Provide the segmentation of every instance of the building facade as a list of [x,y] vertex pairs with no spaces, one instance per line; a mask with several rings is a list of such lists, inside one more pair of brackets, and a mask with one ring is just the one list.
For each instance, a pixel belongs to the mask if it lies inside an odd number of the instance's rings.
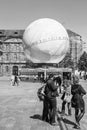
[[[7,76],[12,74],[13,66],[17,65],[19,69],[23,66],[25,66],[26,62],[26,58],[24,54],[23,47],[23,43],[22,39],[24,30],[0,30],[0,76],[7,75]],[[69,50],[73,60],[74,60],[75,64],[76,65],[79,58],[82,53],[82,37],[79,35],[69,30],[67,30],[70,40],[70,50]]]
[[13,66],[15,66],[15,65],[19,67],[17,68],[19,68],[25,64],[26,60],[23,49],[22,39],[23,31],[16,30],[18,31],[12,30],[2,30],[4,31],[0,31],[0,50],[2,53],[2,55],[0,57],[0,73],[1,77],[3,75],[7,75],[7,76],[12,74]]
[[77,68],[77,64],[79,59],[83,52],[83,44],[82,37],[78,34],[74,32],[70,31],[72,30],[67,30],[69,36],[70,44],[70,51],[71,57],[74,63],[74,67]]

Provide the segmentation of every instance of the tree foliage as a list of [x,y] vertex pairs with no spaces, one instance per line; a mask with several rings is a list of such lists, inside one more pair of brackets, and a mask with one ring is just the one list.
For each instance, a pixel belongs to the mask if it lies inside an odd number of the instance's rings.
[[81,70],[87,71],[87,53],[85,51],[80,58],[78,62],[78,69]]
[[60,67],[66,67],[73,68],[74,64],[72,58],[71,59],[71,54],[69,53],[67,53],[65,57],[59,64]]

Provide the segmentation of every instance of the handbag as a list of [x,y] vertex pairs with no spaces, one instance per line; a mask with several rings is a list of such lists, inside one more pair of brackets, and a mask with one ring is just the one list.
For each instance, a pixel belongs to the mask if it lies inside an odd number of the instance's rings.
[[38,89],[37,94],[38,97],[40,101],[43,101],[44,99],[45,94],[44,93],[45,85],[42,86],[42,87]]
[[64,100],[65,101],[68,103],[71,102],[72,95],[67,93],[65,93]]

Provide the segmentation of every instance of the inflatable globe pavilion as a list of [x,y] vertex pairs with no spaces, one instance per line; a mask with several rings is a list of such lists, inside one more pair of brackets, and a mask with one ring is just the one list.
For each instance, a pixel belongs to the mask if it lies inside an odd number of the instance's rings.
[[44,19],[39,19],[31,23],[25,30],[23,36],[23,40],[24,52],[28,60],[32,61],[34,63],[59,63],[65,56],[69,48],[69,38],[66,30],[62,25],[62,24],[55,20],[48,18],[42,18]]

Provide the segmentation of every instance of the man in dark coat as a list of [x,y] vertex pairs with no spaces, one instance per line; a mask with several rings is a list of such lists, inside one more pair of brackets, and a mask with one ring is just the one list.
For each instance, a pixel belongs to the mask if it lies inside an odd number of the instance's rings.
[[83,88],[79,83],[79,79],[76,75],[73,79],[73,82],[71,90],[72,96],[73,94],[72,101],[72,107],[76,108],[75,109],[75,113],[76,125],[74,125],[78,128],[80,128],[80,121],[82,118],[85,112],[85,103],[83,97],[84,94],[85,96],[86,92]]
[[[56,85],[57,80],[55,77],[54,79],[52,75],[50,75],[50,77],[46,84],[45,91],[44,90],[45,96],[44,102],[43,115],[43,121],[45,118],[46,122],[48,119],[49,121],[52,125],[56,125],[57,124],[55,120],[56,113],[57,103],[56,97],[58,96],[58,90],[57,92],[58,86],[59,85]],[[49,113],[49,118],[48,116]]]
[[49,122],[50,118],[49,120],[49,102],[47,96],[48,90],[49,92],[48,86],[49,82],[53,81],[53,76],[54,75],[50,74],[48,80],[46,81],[45,90],[44,88],[44,93],[45,95],[44,96],[43,107],[42,120],[48,122]]

